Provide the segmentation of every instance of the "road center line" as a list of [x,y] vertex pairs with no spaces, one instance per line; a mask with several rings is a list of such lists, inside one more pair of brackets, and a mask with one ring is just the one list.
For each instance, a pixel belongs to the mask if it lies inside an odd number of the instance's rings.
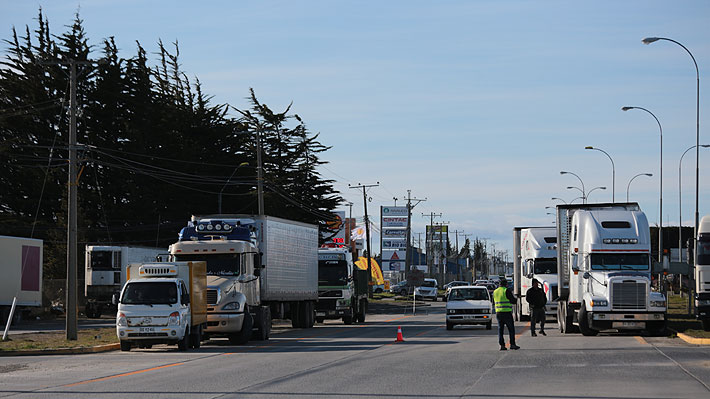
[[151,371],[177,366],[185,364],[183,361],[178,363],[169,364],[141,370],[139,370],[125,373],[104,377],[82,381],[70,384],[64,385],[61,387],[71,387],[90,383],[94,382],[98,382],[121,377],[129,376]]

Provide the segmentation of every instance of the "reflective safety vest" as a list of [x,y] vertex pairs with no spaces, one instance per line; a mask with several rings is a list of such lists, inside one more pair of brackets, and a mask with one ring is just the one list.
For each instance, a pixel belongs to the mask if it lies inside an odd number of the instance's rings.
[[499,287],[494,291],[493,296],[495,303],[495,309],[496,313],[512,312],[512,306],[506,295],[507,287]]

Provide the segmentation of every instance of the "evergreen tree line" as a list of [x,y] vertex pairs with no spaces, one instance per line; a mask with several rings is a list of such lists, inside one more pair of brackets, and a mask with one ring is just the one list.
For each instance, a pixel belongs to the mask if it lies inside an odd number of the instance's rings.
[[[197,78],[190,80],[180,67],[178,42],[169,49],[160,41],[156,65],[151,66],[145,50],[138,41],[136,54],[130,58],[120,58],[113,36],[103,40],[99,50],[90,45],[78,14],[62,35],[51,34],[48,21],[39,10],[36,29],[18,33],[13,27],[10,39],[5,39],[6,55],[0,62],[0,158],[4,166],[0,171],[0,234],[45,239],[44,277],[63,278],[66,267],[66,217],[67,213],[69,94],[69,59],[78,61],[77,100],[77,138],[79,145],[79,244],[169,246],[192,215],[217,214],[219,196],[222,200],[222,213],[257,214],[256,177],[257,173],[256,138],[261,135],[265,214],[320,225],[322,240],[330,236],[326,222],[333,219],[332,211],[342,199],[329,180],[319,175],[318,166],[327,162],[320,158],[329,148],[321,144],[302,119],[287,107],[283,112],[273,111],[250,90],[248,109],[237,109],[227,104],[214,105]],[[93,52],[100,52],[98,59],[90,58]]]

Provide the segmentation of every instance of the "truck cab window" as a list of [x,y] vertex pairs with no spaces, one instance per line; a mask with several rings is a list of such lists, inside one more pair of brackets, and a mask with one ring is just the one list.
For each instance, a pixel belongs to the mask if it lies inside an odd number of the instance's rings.
[[535,260],[534,267],[534,274],[557,274],[557,260],[550,258],[551,259],[545,258],[539,258]]
[[173,304],[177,303],[177,285],[173,282],[141,282],[139,283],[131,283],[126,286],[121,302],[124,304]]
[[332,285],[335,286],[341,286],[347,284],[348,274],[348,262],[344,260],[319,260],[318,277],[318,284],[324,286]]

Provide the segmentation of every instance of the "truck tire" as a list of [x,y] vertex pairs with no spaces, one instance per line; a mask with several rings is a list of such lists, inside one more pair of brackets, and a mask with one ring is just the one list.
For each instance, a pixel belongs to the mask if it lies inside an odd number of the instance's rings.
[[252,334],[253,322],[253,318],[249,312],[248,307],[245,307],[244,314],[244,318],[241,331],[237,333],[229,334],[228,338],[231,344],[236,345],[242,345],[247,343]]
[[586,310],[586,304],[583,302],[579,312],[578,318],[579,320],[579,329],[583,336],[596,336],[598,333],[598,331],[590,328],[589,323],[588,314]]
[[194,349],[199,349],[201,345],[202,337],[202,326],[200,325],[195,328],[196,331],[191,332],[190,337],[190,347]]
[[492,328],[492,322],[488,322],[490,323],[487,323],[485,327],[486,327],[486,330],[491,330]]
[[454,324],[450,322],[447,321],[446,324],[446,329],[449,330],[453,330]]
[[346,314],[342,319],[345,325],[351,325],[353,322],[353,309],[352,306],[349,310],[350,314]]
[[270,335],[271,325],[271,314],[269,306],[264,306],[260,308],[258,319],[257,328],[253,335],[255,339],[261,341],[268,340]]
[[314,302],[310,301],[306,301],[304,304],[305,312],[305,328],[313,328],[313,327],[315,323],[315,309]]
[[120,347],[121,351],[130,351],[131,347],[131,346],[130,342],[121,340],[123,341],[120,341]]
[[290,308],[290,316],[292,323],[292,328],[303,328],[302,319],[302,314],[301,316],[302,311],[301,306],[299,302],[292,302]]
[[177,346],[179,351],[186,351],[189,349],[190,343],[190,331],[189,326],[186,326],[185,331],[183,338],[179,341]]
[[368,306],[368,304],[367,300],[361,300],[360,303],[359,307],[359,311],[357,315],[357,322],[362,323],[364,323],[366,319],[366,314]]

